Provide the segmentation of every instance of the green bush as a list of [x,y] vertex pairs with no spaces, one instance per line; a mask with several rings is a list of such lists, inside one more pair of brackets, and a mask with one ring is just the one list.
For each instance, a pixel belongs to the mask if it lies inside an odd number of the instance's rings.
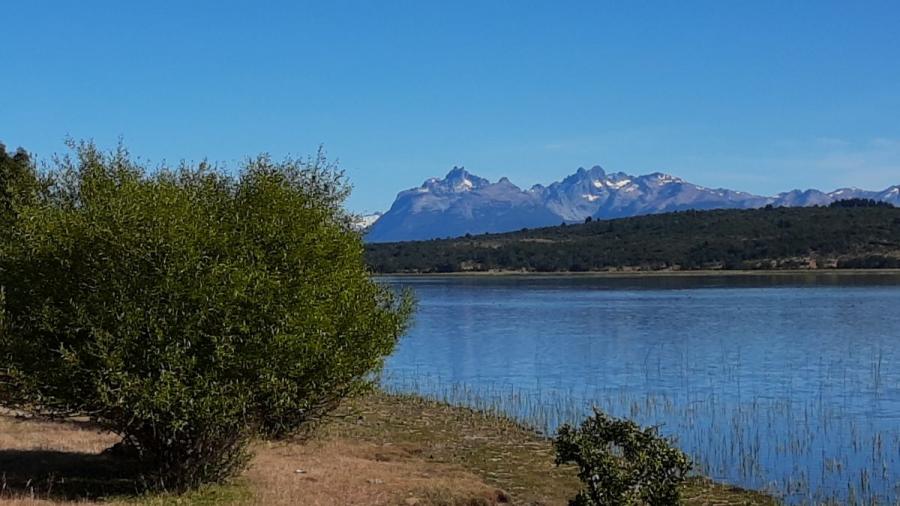
[[585,420],[578,429],[565,425],[560,428],[554,442],[557,464],[576,464],[579,469],[579,476],[586,488],[569,504],[583,506],[615,506],[645,504],[653,506],[661,506],[677,504],[680,498],[679,487],[692,467],[690,461],[684,453],[659,436],[654,428],[643,429],[632,421],[615,419],[596,409],[593,416]]
[[74,154],[55,160],[46,185],[11,203],[15,215],[0,246],[0,283],[5,293],[5,311],[0,332],[0,404],[52,415],[86,415],[118,435],[144,462],[149,486],[179,491],[232,476],[245,463],[247,440],[257,435],[286,435],[310,425],[345,397],[365,388],[406,327],[412,302],[373,282],[363,260],[363,245],[341,205],[349,190],[342,174],[322,156],[274,163],[267,155],[247,160],[235,178],[205,163],[149,171],[121,148],[111,153],[100,152],[92,143],[70,144]]
[[11,154],[6,151],[6,147],[0,142],[0,249],[5,242],[4,238],[17,218],[18,214],[17,210],[32,204],[44,188],[46,183],[39,177],[35,165],[27,152],[20,148]]

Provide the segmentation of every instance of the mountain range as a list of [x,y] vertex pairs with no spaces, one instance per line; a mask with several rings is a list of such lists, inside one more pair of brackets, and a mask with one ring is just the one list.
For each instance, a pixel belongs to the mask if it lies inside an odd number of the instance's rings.
[[793,207],[823,205],[842,199],[861,198],[883,201],[900,206],[900,184],[881,191],[870,191],[847,187],[827,193],[815,189],[790,191],[769,197],[731,190],[706,188],[660,172],[635,177],[623,172],[607,173],[599,165],[588,169],[580,168],[573,174],[548,186],[536,185],[528,189],[519,188],[505,177],[494,183],[470,173],[461,167],[454,167],[443,179],[431,178],[418,187],[400,192],[390,209],[367,226],[366,242],[387,242],[452,237],[473,234],[503,232],[527,228],[582,222],[587,218],[606,219],[693,209],[757,208],[769,205]]

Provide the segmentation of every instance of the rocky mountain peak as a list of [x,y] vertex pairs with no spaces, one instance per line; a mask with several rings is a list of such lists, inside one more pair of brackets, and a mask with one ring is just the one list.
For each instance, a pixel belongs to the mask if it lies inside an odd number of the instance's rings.
[[422,186],[438,190],[447,193],[456,193],[469,191],[475,189],[481,188],[490,184],[488,180],[481,178],[470,173],[463,167],[454,166],[443,179],[431,178]]

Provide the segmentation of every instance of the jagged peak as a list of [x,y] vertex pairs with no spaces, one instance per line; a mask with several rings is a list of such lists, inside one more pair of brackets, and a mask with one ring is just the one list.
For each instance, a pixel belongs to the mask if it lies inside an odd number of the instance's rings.
[[585,169],[584,167],[579,167],[576,172],[568,176],[559,182],[556,182],[550,185],[551,187],[561,185],[569,185],[586,182],[593,183],[599,180],[604,180],[606,177],[606,173],[602,167],[597,164],[589,169]]
[[579,167],[574,175],[583,177],[586,175],[592,178],[602,179],[607,177],[605,170],[599,165],[593,165],[590,169],[586,169],[583,167]]
[[465,178],[471,174],[466,170],[464,166],[454,166],[447,174],[444,179],[446,180],[450,179],[461,178]]
[[480,188],[491,184],[488,180],[470,173],[462,166],[454,166],[446,175],[443,179],[435,177],[430,178],[424,182],[418,190],[418,193],[434,191],[440,193],[458,193]]

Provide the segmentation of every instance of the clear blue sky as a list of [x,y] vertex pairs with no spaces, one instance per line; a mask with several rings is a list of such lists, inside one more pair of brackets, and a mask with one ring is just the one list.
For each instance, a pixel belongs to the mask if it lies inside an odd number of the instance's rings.
[[598,165],[633,173],[666,171],[706,186],[721,186],[767,194],[798,187],[885,187],[900,180],[900,1],[614,2],[437,1],[323,2],[57,2],[37,1],[3,2],[0,48],[4,72],[0,82],[0,140],[12,147],[21,145],[45,158],[63,149],[63,137],[90,138],[111,148],[120,135],[135,154],[154,161],[209,158],[234,166],[243,156],[265,151],[275,155],[312,153],[321,142],[348,172],[356,189],[348,205],[354,211],[387,209],[397,192],[460,164],[491,180],[505,175],[521,186],[560,179],[580,166]]

